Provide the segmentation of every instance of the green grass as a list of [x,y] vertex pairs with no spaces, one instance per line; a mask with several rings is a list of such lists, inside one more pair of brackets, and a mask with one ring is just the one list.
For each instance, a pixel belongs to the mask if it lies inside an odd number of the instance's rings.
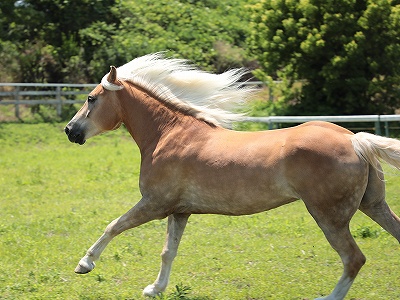
[[[132,207],[141,196],[138,190],[139,156],[137,148],[126,131],[121,130],[91,139],[83,146],[69,143],[63,132],[63,124],[0,124],[0,299],[142,299],[142,289],[154,281],[158,273],[167,220],[154,221],[124,233],[113,241],[104,252],[95,269],[87,275],[76,275],[73,271],[77,263],[91,244],[98,238],[108,223]],[[168,290],[159,299],[179,299],[200,300],[223,299],[310,299],[331,292],[342,271],[340,259],[330,246],[302,203],[298,202],[271,211],[250,216],[234,217],[207,215],[191,217],[174,265]],[[352,224],[352,232],[367,258],[367,263],[361,271],[346,299],[400,299],[400,251],[398,242],[361,213],[357,213]],[[388,168],[387,185],[388,203],[400,215],[400,200],[398,194],[400,179],[398,172]]]

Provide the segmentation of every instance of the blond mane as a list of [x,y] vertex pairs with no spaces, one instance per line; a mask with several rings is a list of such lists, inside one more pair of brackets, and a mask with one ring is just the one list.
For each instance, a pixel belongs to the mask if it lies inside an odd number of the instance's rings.
[[[156,96],[160,102],[164,102],[177,108],[178,110],[215,125],[229,126],[232,122],[239,121],[243,118],[243,114],[232,113],[231,110],[237,109],[239,105],[243,104],[256,89],[245,87],[238,80],[247,72],[243,69],[233,69],[221,74],[213,74],[202,71],[196,68],[185,60],[181,59],[165,59],[162,53],[155,53],[137,58],[118,68],[117,69],[117,79],[133,83],[150,92]],[[110,90],[118,90],[122,87],[107,82],[107,73],[103,78],[101,83],[104,88]]]

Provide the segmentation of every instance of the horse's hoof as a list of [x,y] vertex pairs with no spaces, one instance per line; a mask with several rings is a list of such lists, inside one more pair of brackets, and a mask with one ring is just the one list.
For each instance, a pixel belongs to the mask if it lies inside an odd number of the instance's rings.
[[94,269],[95,265],[95,263],[93,262],[88,263],[88,262],[81,260],[75,269],[75,273],[80,274],[84,274],[88,273]]
[[154,297],[161,293],[161,291],[158,291],[154,285],[148,285],[143,291],[143,295],[149,297]]

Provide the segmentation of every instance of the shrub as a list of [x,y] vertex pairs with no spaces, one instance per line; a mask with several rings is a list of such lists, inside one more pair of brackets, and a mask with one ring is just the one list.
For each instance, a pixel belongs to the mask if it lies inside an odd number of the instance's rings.
[[400,7],[396,1],[380,0],[361,1],[357,0],[326,1],[318,0],[302,1],[286,0],[265,0],[253,6],[251,35],[248,40],[252,54],[258,58],[261,67],[256,76],[266,79],[267,75],[288,79],[286,89],[290,91],[295,81],[303,80],[302,89],[299,95],[288,92],[284,100],[289,103],[287,114],[350,114],[393,113],[400,103],[400,41],[398,33],[400,29]]

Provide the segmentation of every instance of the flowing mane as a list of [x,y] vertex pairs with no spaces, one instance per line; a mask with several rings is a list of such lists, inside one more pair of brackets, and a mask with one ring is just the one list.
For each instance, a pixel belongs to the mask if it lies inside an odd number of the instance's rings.
[[[180,111],[215,125],[229,126],[233,121],[239,121],[243,118],[243,114],[232,113],[230,110],[236,108],[252,95],[256,89],[245,87],[238,80],[247,72],[243,69],[233,69],[221,74],[213,74],[202,71],[189,64],[187,60],[179,59],[165,59],[162,53],[155,53],[144,56],[135,59],[122,66],[117,69],[118,79],[133,83],[157,96],[159,101],[166,103],[175,107]],[[119,90],[123,87],[108,82],[106,73],[101,82],[102,86],[108,90]]]

